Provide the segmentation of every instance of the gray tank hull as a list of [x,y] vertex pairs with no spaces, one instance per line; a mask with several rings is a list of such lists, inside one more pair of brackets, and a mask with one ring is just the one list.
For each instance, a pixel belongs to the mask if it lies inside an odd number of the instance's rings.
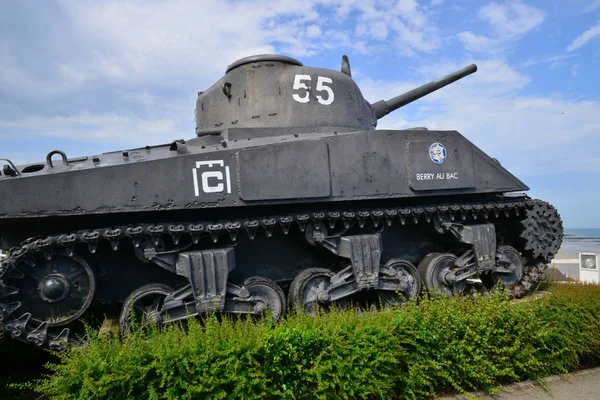
[[[0,180],[0,192],[3,196],[0,220],[9,220],[53,216],[147,212],[162,210],[197,210],[196,215],[211,214],[209,209],[314,202],[345,202],[427,196],[470,195],[523,191],[529,188],[456,131],[438,131],[416,130],[301,134],[283,134],[283,128],[276,137],[260,138],[261,129],[233,129],[222,132],[219,143],[210,145],[200,138],[181,143],[109,153],[65,164],[55,160],[52,167],[40,162],[41,170]],[[435,163],[430,156],[429,148],[436,143],[442,144],[447,154],[441,163]]]

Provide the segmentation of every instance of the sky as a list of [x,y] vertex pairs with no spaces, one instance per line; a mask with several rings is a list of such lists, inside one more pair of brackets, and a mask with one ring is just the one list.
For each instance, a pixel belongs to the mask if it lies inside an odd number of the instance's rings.
[[458,131],[526,183],[531,197],[543,199],[557,206],[567,228],[600,228],[600,0],[489,1],[411,0],[282,0],[114,1],[0,0],[0,156],[18,163],[42,161],[50,150],[61,149],[72,157],[193,138],[196,93],[209,87],[224,74],[227,66],[241,57],[272,52],[297,58],[306,65],[339,70],[342,54],[349,55],[353,77],[369,102],[387,99],[475,62],[479,72],[382,118],[377,129],[404,129],[417,126]]

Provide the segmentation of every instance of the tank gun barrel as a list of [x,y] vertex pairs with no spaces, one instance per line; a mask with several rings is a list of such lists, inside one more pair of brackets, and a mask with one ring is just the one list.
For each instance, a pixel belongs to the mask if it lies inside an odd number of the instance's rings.
[[378,120],[391,112],[412,102],[437,90],[469,75],[477,71],[477,67],[474,63],[455,72],[402,94],[386,101],[384,100],[379,101],[371,105],[371,107]]

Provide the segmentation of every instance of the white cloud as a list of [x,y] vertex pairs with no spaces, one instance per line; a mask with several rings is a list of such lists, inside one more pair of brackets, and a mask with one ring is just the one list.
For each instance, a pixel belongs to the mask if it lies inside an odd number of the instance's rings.
[[388,27],[384,24],[373,24],[371,27],[370,32],[374,39],[379,40],[385,40],[388,36]]
[[321,2],[334,8],[338,20],[347,20],[354,10],[355,26],[354,33],[357,38],[387,45],[392,43],[397,51],[404,55],[413,55],[421,52],[428,53],[439,47],[441,41],[437,29],[430,19],[426,9],[413,0],[399,0],[392,2],[373,0],[348,0],[344,1],[332,0],[322,0]]
[[23,133],[41,136],[98,142],[116,141],[124,145],[137,145],[163,143],[174,140],[182,134],[181,130],[176,121],[172,119],[144,119],[131,115],[109,114],[96,114],[82,113],[65,117],[46,117],[34,116],[15,121],[0,121],[0,132],[17,130]]
[[322,36],[322,32],[321,28],[317,25],[309,25],[306,29],[306,31],[307,37],[312,38],[318,38]]
[[477,35],[469,31],[464,31],[457,34],[459,41],[461,41],[466,49],[473,52],[480,52],[491,51],[499,46],[500,42],[483,35]]
[[559,55],[540,57],[533,57],[523,63],[523,67],[528,67],[540,64],[549,64],[551,68],[555,68],[562,64],[560,63],[565,60],[575,56],[575,54],[563,54]]
[[428,21],[427,17],[419,5],[415,0],[398,0],[393,11],[402,17],[406,22],[413,25],[417,27],[424,27]]
[[567,47],[567,51],[573,51],[583,46],[600,35],[600,21],[597,24],[590,28],[580,35]]
[[598,9],[600,9],[600,0],[594,0],[583,10],[586,12],[592,12]]
[[511,2],[500,4],[493,2],[481,8],[478,13],[479,18],[488,22],[499,37],[512,38],[523,35],[543,22],[545,18],[546,14],[537,8],[527,5],[519,1],[511,1]]
[[492,35],[486,35],[476,34],[470,31],[463,31],[456,36],[466,49],[472,52],[485,52],[498,53],[504,51],[509,43],[519,38],[538,26],[544,21],[546,14],[537,8],[527,5],[519,1],[511,1],[503,4],[492,2],[482,7],[478,12],[478,18],[486,22],[490,25],[492,31]]
[[251,53],[272,52],[274,48],[266,43],[269,31],[261,29],[264,21],[281,14],[294,16],[305,12],[292,1],[282,2],[287,6],[285,11],[279,11],[283,5],[276,4],[253,7],[249,2],[231,3],[214,1],[210,4],[181,1],[159,2],[148,2],[142,7],[135,3],[124,1],[94,2],[62,3],[64,10],[94,50],[94,57],[90,61],[97,65],[96,73],[110,79],[143,80],[171,75],[178,76],[190,76],[201,66],[205,72],[219,73],[223,71],[226,62]]
[[7,41],[0,38],[0,91],[10,92],[19,95],[30,93],[39,96],[54,96],[63,93],[67,93],[74,89],[87,79],[87,74],[78,71],[71,66],[66,66],[60,62],[57,66],[58,72],[51,80],[38,77],[28,73],[23,69],[18,60],[12,53],[8,45]]

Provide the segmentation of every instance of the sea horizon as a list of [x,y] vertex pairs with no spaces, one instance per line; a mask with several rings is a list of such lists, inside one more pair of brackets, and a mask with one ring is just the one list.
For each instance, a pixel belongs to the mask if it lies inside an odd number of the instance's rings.
[[566,255],[578,255],[579,253],[586,252],[600,254],[600,228],[565,228],[564,233],[563,242],[557,254]]

